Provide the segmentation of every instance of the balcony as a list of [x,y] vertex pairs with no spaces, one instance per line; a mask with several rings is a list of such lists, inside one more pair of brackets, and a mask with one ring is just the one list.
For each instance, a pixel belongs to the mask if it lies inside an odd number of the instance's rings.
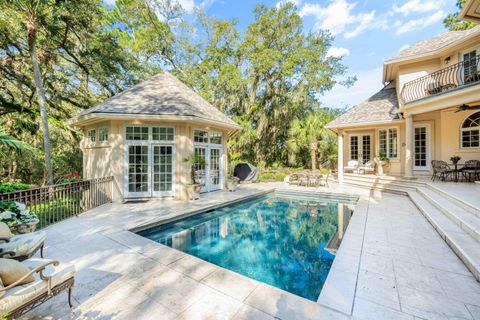
[[429,97],[439,95],[456,90],[471,86],[480,83],[480,68],[479,70],[480,54],[469,59],[452,65],[446,68],[442,69],[406,83],[403,87],[401,94],[401,98],[405,104]]

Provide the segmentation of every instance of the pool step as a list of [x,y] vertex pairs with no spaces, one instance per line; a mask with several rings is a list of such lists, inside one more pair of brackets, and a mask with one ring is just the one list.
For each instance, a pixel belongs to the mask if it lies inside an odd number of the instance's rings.
[[425,187],[420,187],[416,189],[423,197],[438,209],[455,223],[462,229],[477,240],[480,241],[480,218],[472,213],[466,210],[462,207],[458,205],[442,195],[435,191]]
[[475,278],[480,282],[480,241],[468,233],[463,229],[449,217],[436,205],[432,204],[421,192],[414,191],[410,191],[409,196],[412,201],[441,236],[472,273]]
[[[437,187],[433,184],[427,184],[427,188],[441,195],[446,198],[447,198],[459,206],[460,206],[466,210],[480,218],[480,208],[454,196],[445,191],[440,188]],[[473,185],[471,186],[474,188],[477,186]],[[479,195],[480,197],[480,192]]]

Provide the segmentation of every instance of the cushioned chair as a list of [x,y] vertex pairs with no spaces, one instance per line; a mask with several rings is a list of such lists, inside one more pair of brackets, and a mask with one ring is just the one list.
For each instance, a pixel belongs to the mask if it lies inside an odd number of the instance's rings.
[[8,253],[8,257],[21,261],[30,258],[39,250],[42,258],[43,258],[43,249],[44,243],[46,236],[46,232],[40,231],[29,233],[14,235],[11,233],[8,227],[4,222],[0,222],[0,253]]
[[359,163],[358,160],[350,160],[349,162],[348,160],[347,166],[343,168],[345,172],[350,171],[356,173],[358,172]]
[[359,166],[358,171],[360,173],[366,174],[367,173],[374,173],[375,169],[375,165],[374,161],[370,161],[372,160],[368,161],[364,164],[361,166]]
[[[54,260],[33,258],[20,263],[29,268],[30,272],[11,284],[0,289],[0,315],[8,313],[7,319],[15,319],[19,317],[39,305],[66,290],[68,290],[68,302],[70,307],[72,307],[71,298],[71,294],[74,283],[75,270],[74,265],[67,263],[61,263]],[[21,284],[26,279],[33,277],[33,281],[26,284]]]

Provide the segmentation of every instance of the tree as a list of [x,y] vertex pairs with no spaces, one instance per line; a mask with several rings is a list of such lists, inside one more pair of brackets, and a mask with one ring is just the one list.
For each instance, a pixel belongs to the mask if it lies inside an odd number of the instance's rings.
[[465,30],[470,29],[476,26],[476,24],[472,22],[463,21],[458,19],[458,15],[460,14],[460,10],[462,9],[466,2],[466,0],[457,0],[457,1],[456,5],[459,10],[455,13],[451,13],[444,19],[444,23],[445,27],[451,31]]
[[289,137],[287,144],[289,151],[295,154],[300,152],[302,150],[308,149],[310,154],[310,159],[311,169],[313,170],[317,169],[317,152],[319,148],[319,142],[325,139],[330,134],[326,128],[325,130],[325,125],[332,120],[332,116],[325,110],[321,109],[316,112],[311,112],[303,119],[298,119],[293,120],[289,133]]

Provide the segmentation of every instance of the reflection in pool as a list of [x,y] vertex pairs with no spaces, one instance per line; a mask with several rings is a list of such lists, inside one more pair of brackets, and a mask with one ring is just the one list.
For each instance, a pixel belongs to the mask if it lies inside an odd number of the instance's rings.
[[334,259],[334,254],[342,239],[352,212],[350,203],[314,196],[303,196],[271,193],[267,195],[227,206],[208,212],[140,232],[143,236],[257,280],[277,287],[316,302]]

